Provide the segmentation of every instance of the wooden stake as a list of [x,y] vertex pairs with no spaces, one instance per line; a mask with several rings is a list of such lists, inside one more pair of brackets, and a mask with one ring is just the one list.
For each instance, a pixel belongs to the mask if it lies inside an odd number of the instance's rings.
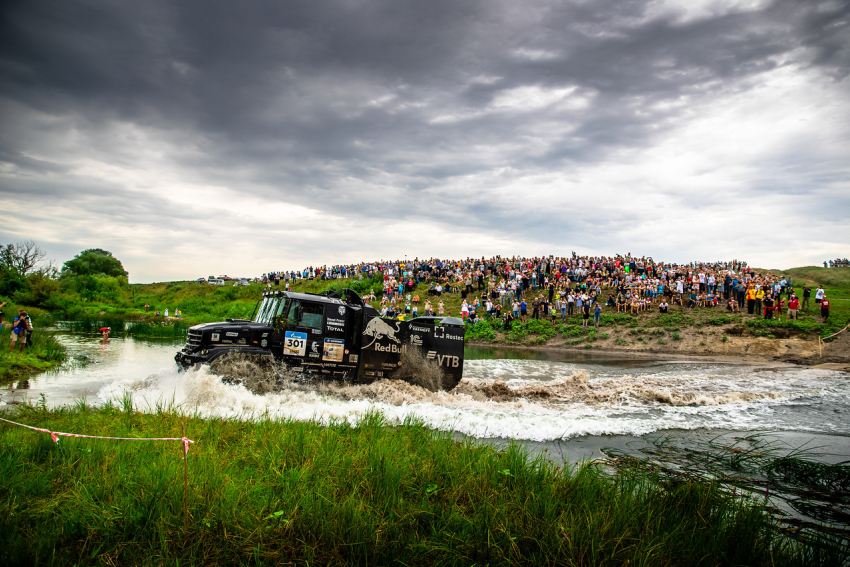
[[[185,441],[181,448],[183,450],[184,470],[184,540],[187,536],[188,532],[188,453],[186,449]],[[182,437],[186,438],[185,426],[185,422],[181,423]]]
[[819,346],[819,355],[822,359],[822,348],[823,342],[819,336],[817,338]]

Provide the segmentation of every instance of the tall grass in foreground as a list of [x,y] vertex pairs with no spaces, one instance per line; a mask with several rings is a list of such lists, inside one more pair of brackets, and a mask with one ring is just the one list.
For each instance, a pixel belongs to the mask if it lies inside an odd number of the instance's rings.
[[356,426],[342,421],[325,427],[310,422],[183,418],[164,406],[147,415],[128,411],[132,404],[92,409],[81,403],[74,409],[23,408],[15,418],[35,426],[70,432],[115,436],[179,436],[181,421],[187,421],[189,437],[196,441],[189,452],[189,530],[183,532],[182,450],[177,443],[122,442],[63,438],[56,446],[47,435],[0,423],[0,562],[7,565],[316,564],[432,565],[511,564],[558,565],[765,565],[842,564],[839,548],[808,546],[777,533],[770,517],[757,502],[728,496],[709,483],[665,478],[643,471],[625,471],[611,476],[590,463],[565,471],[544,460],[533,460],[516,444],[501,451],[469,441],[460,442],[413,421],[392,428],[378,414],[368,414]]

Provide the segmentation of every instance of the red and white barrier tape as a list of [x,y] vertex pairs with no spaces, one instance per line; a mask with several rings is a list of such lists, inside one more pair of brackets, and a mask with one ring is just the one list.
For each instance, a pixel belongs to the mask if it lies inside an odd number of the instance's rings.
[[36,431],[48,433],[53,441],[58,443],[60,436],[78,438],[117,440],[140,441],[182,441],[184,446],[184,455],[188,454],[189,446],[195,442],[186,437],[176,438],[133,438],[105,437],[68,433],[48,430],[50,429],[39,428],[11,421],[6,419],[0,418],[1,421]]
[[826,337],[818,337],[822,344],[825,340],[835,336],[845,331],[849,328],[850,328],[850,324],[849,324],[839,331],[833,334]]

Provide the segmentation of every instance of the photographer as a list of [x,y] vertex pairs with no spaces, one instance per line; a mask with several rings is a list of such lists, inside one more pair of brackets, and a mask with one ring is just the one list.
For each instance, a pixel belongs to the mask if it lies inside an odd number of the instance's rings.
[[17,344],[19,348],[19,352],[23,352],[27,342],[28,334],[32,329],[29,316],[25,310],[21,309],[17,318],[15,318],[10,336],[11,342],[10,354],[14,352],[15,345]]

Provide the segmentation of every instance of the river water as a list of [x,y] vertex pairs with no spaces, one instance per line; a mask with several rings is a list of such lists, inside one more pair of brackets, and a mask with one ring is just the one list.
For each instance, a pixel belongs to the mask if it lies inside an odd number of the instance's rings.
[[0,405],[43,400],[49,406],[67,405],[84,398],[89,405],[120,401],[130,392],[135,407],[143,412],[167,404],[195,414],[243,418],[265,416],[324,422],[345,419],[354,422],[369,410],[380,410],[389,420],[400,421],[412,415],[432,427],[496,443],[520,439],[534,452],[545,451],[550,458],[572,461],[600,456],[599,449],[607,445],[631,452],[660,435],[683,441],[766,433],[792,448],[803,448],[826,462],[850,460],[850,374],[836,371],[785,366],[729,364],[709,361],[604,359],[588,355],[468,348],[463,381],[453,392],[432,392],[400,382],[382,382],[363,386],[317,383],[286,382],[280,390],[258,396],[241,385],[225,383],[207,367],[179,373],[172,357],[182,343],[114,338],[105,343],[98,337],[60,333],[58,337],[68,350],[71,360],[60,369],[0,389]]

